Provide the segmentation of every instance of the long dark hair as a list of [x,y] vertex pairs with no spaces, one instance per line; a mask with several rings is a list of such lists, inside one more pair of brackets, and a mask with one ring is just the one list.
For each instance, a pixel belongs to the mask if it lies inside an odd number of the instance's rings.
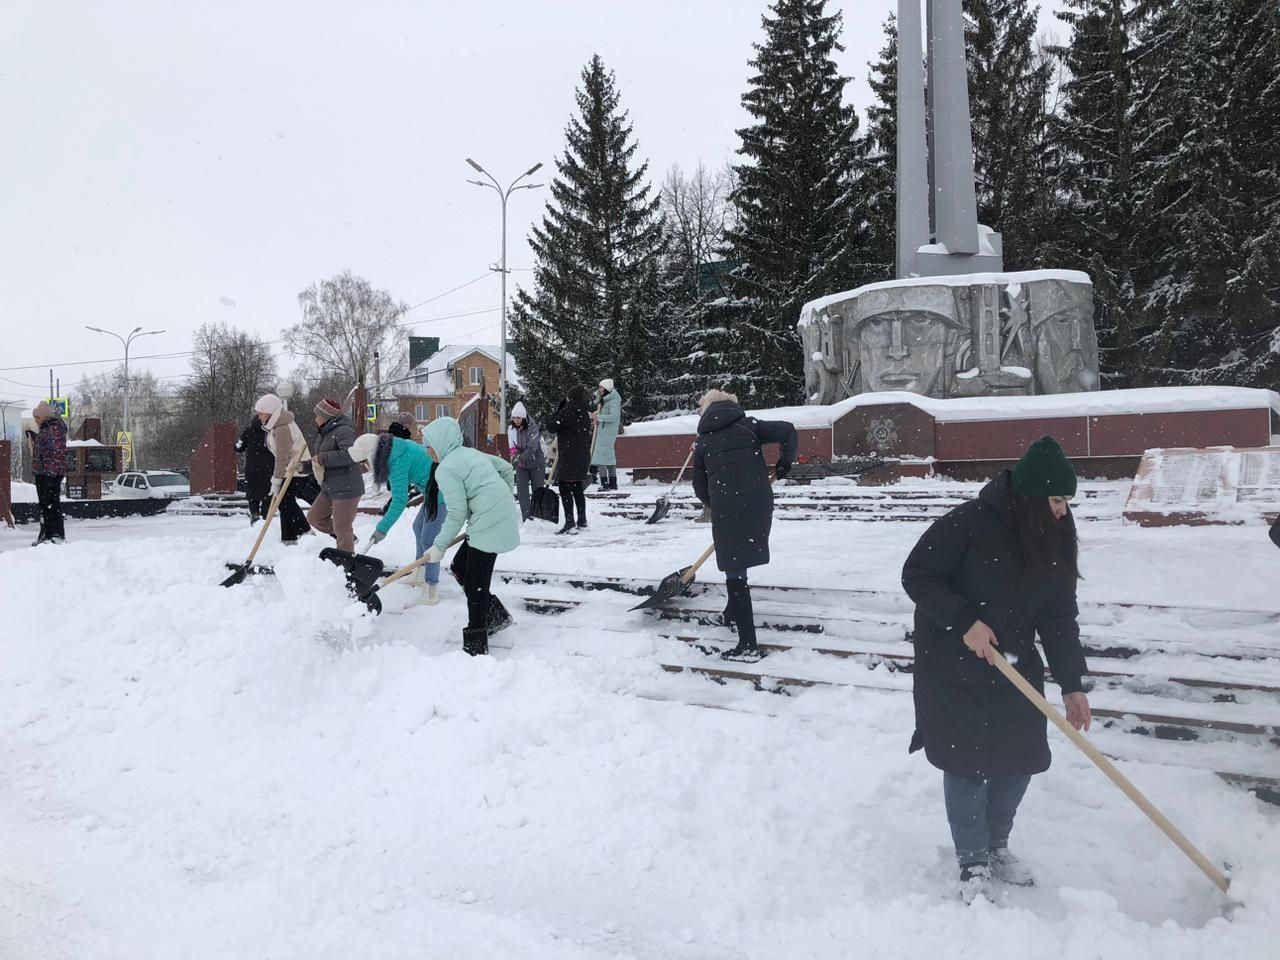
[[1018,536],[1024,577],[1063,575],[1073,580],[1080,579],[1078,560],[1078,535],[1073,515],[1070,510],[1061,520],[1055,518],[1047,497],[1029,497],[1013,494],[1011,498],[1013,515]]

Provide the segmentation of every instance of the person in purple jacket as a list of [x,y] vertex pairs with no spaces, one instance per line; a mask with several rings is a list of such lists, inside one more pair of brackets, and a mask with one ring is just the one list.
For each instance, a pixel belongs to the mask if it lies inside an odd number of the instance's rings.
[[33,546],[48,542],[58,544],[65,542],[64,520],[60,500],[61,488],[66,471],[67,424],[47,401],[42,401],[34,408],[33,417],[38,426],[38,433],[27,431],[32,443],[32,463],[41,516],[39,535]]

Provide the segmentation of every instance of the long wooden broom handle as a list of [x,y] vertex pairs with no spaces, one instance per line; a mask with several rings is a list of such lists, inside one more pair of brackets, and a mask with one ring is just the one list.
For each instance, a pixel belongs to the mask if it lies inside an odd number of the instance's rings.
[[[423,556],[396,571],[383,581],[379,588],[385,587],[403,578],[428,562],[428,554],[424,554]],[[446,551],[456,545],[460,543],[465,539],[465,535],[460,534],[446,547]]]
[[698,569],[708,560],[715,550],[715,546],[713,542],[702,554],[682,575],[681,579],[683,583],[687,584],[692,581]]
[[682,478],[684,473],[687,469],[695,451],[695,446],[691,445],[689,453],[668,494],[669,497],[672,494]]
[[302,452],[306,449],[305,445],[298,449],[288,464],[280,489],[273,498],[268,511],[258,535],[245,563],[245,567],[252,563],[258,551],[262,544],[291,481],[300,464]]
[[1095,747],[1062,716],[1034,687],[1030,682],[1007,661],[999,651],[993,650],[995,666],[1051,721],[1115,783],[1165,834],[1177,846],[1224,892],[1228,890],[1229,880],[1222,870],[1210,860],[1114,766],[1112,762]]

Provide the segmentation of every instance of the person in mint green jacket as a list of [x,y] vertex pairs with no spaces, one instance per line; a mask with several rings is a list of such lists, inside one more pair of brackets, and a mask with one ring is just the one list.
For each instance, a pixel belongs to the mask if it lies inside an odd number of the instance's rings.
[[433,420],[424,430],[424,442],[432,459],[436,461],[435,478],[447,511],[447,518],[428,553],[430,562],[440,562],[448,545],[466,523],[468,539],[459,549],[451,565],[451,572],[463,586],[468,606],[468,624],[464,631],[464,650],[471,655],[488,653],[488,614],[490,603],[490,585],[497,554],[514,550],[519,544],[519,515],[515,501],[514,469],[508,461],[465,446],[457,419],[446,417]]
[[[387,511],[372,534],[372,545],[381,542],[400,517],[409,501],[411,486],[424,492],[423,503],[413,523],[416,545],[415,560],[425,555],[447,519],[447,508],[441,499],[433,476],[435,464],[421,443],[384,433],[361,435],[349,449],[353,460],[371,464],[375,482],[390,490],[391,498]],[[439,601],[440,563],[428,563],[421,567],[412,582],[423,589],[418,599],[411,601],[406,606],[422,603],[435,606]]]

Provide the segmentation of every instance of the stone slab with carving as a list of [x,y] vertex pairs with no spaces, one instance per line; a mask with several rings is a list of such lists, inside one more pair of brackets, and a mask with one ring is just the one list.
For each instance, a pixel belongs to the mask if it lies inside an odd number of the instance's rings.
[[810,404],[831,404],[857,394],[900,390],[936,398],[1074,393],[1099,389],[1099,363],[1091,282],[1086,274],[1074,271],[1041,270],[887,281],[824,297],[804,305],[798,325],[805,355],[806,395]]

